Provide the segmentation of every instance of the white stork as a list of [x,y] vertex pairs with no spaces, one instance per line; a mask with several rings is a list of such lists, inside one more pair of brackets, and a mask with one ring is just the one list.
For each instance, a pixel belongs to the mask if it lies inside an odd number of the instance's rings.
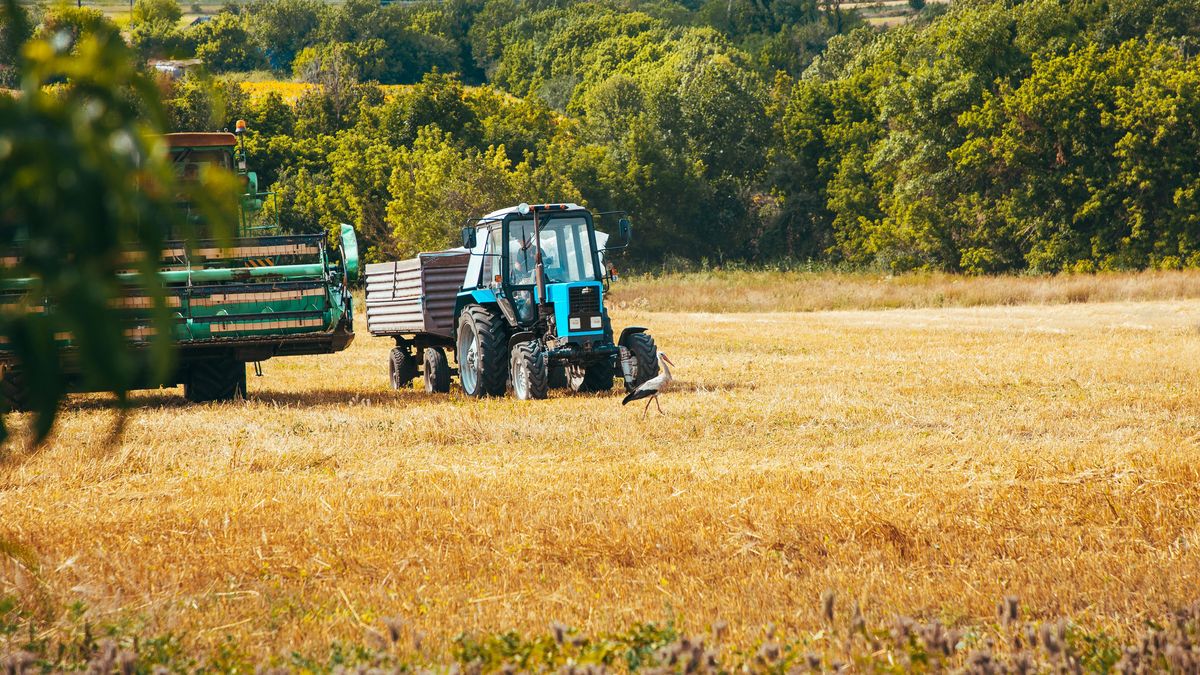
[[658,400],[658,395],[667,389],[672,380],[672,376],[667,364],[674,365],[664,352],[659,351],[657,355],[660,373],[655,377],[645,382],[623,399],[622,406],[632,401],[645,398],[649,399],[644,410],[643,418],[647,415],[650,402],[654,402],[660,414],[664,414]]

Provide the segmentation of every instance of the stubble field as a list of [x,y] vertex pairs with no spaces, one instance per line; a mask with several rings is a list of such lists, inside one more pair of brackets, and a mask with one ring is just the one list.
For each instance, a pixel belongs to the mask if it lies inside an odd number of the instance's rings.
[[102,397],[73,398],[51,443],[36,450],[11,445],[0,467],[0,598],[2,653],[34,637],[48,644],[77,632],[81,623],[142,636],[175,635],[181,650],[204,657],[232,650],[248,663],[280,662],[292,650],[321,660],[335,643],[369,642],[386,617],[403,617],[405,659],[441,663],[460,632],[544,634],[555,620],[591,636],[625,630],[639,622],[674,619],[683,630],[703,633],[716,619],[729,622],[728,645],[752,649],[768,624],[808,644],[821,641],[821,592],[836,590],[840,611],[856,600],[869,623],[886,625],[896,613],[976,628],[994,624],[997,599],[1016,594],[1024,619],[1068,618],[1086,630],[1123,638],[1195,597],[1200,583],[1200,300],[798,313],[712,314],[617,310],[614,323],[648,325],[676,364],[677,387],[662,402],[666,417],[619,405],[620,397],[553,393],[549,401],[476,400],[387,389],[385,360],[390,341],[362,336],[342,355],[268,361],[245,403],[187,407],[176,390],[140,394],[120,442],[104,443],[115,414]]

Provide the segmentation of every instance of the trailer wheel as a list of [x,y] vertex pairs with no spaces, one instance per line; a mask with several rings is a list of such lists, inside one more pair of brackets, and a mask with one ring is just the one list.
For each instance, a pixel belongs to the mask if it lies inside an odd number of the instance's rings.
[[565,366],[550,366],[548,374],[548,385],[550,389],[564,389],[569,387],[570,385],[567,375],[567,370]]
[[389,355],[389,378],[391,386],[395,391],[405,388],[418,374],[415,359],[405,350],[397,347],[392,349]]
[[535,341],[528,341],[517,344],[512,350],[510,368],[513,392],[518,400],[539,400],[547,398],[548,392],[548,370],[544,351],[539,343]]
[[613,380],[615,371],[611,359],[606,359],[585,368],[581,366],[572,365],[567,367],[567,374],[570,386],[574,391],[582,393],[589,393],[609,391],[613,388]]
[[642,384],[659,374],[659,369],[656,344],[652,336],[647,333],[635,333],[627,337],[626,347],[634,354],[636,362],[636,370],[632,384],[626,383],[626,393],[631,393]]
[[424,362],[423,362],[425,389],[427,393],[447,393],[450,389],[450,368],[444,352],[440,347],[429,347],[424,350]]
[[474,304],[465,307],[460,317],[457,336],[457,356],[460,380],[464,390],[469,396],[503,396],[507,388],[508,374],[508,354],[504,324],[501,318],[480,305]]
[[246,397],[246,372],[245,363],[229,358],[223,359],[207,359],[193,362],[189,365],[184,385],[184,396],[193,403],[229,401]]
[[0,380],[0,403],[5,411],[12,412],[21,412],[29,409],[28,392],[23,373],[17,368],[4,368]]

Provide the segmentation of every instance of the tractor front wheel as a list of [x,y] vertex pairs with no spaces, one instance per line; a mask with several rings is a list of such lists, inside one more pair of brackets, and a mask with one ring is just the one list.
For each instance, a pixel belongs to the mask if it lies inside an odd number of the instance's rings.
[[195,403],[231,401],[240,398],[244,398],[246,394],[246,372],[245,363],[231,358],[197,360],[188,366],[187,376],[184,385],[184,394],[187,400]]
[[444,352],[440,347],[429,347],[424,350],[423,373],[425,389],[426,393],[447,393],[450,389],[450,368]]
[[587,367],[572,365],[567,367],[567,376],[571,387],[574,391],[582,393],[589,393],[610,391],[613,387],[614,369],[611,359],[606,359]]
[[547,398],[549,375],[544,351],[539,343],[535,341],[526,341],[515,346],[512,351],[510,368],[513,392],[518,400],[539,400]]
[[506,334],[503,319],[480,305],[472,304],[464,308],[459,320],[457,336],[457,356],[460,380],[467,395],[478,397],[489,396],[503,396],[507,388],[508,374],[508,351],[506,347]]
[[625,346],[635,356],[636,370],[632,383],[626,383],[627,393],[631,393],[641,385],[659,374],[659,368],[656,343],[651,335],[647,333],[635,333],[628,336]]

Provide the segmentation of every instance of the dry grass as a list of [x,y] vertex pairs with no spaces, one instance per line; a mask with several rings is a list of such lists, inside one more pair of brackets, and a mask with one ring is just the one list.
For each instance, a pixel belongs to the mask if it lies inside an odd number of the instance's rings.
[[[99,444],[114,413],[95,397],[74,399],[52,444],[38,451],[11,449],[0,471],[0,597],[16,598],[41,637],[69,630],[72,602],[89,622],[120,622],[145,635],[177,634],[194,653],[211,654],[230,636],[253,663],[292,649],[321,655],[334,640],[359,641],[385,617],[399,614],[428,636],[421,649],[435,659],[459,630],[544,632],[552,619],[593,634],[676,613],[689,631],[703,631],[717,617],[730,621],[730,644],[753,645],[771,621],[786,635],[808,635],[822,627],[818,599],[824,588],[838,589],[844,605],[859,600],[869,623],[887,625],[895,611],[967,626],[994,621],[996,599],[1015,592],[1032,619],[1063,615],[1091,629],[1128,637],[1145,620],[1193,599],[1200,584],[1200,404],[1200,301],[722,316],[620,310],[615,323],[649,325],[678,364],[679,388],[662,402],[670,417],[646,419],[613,396],[558,395],[537,404],[389,391],[385,385],[387,341],[363,337],[342,355],[269,361],[245,404],[186,407],[176,391],[140,395],[123,442],[108,449]],[[0,634],[0,654],[18,639]]]
[[1007,276],[973,277],[945,274],[911,274],[898,276],[815,272],[723,271],[626,277],[613,286],[614,298],[625,306],[648,311],[694,312],[804,312],[826,310],[977,306],[1192,299],[1200,297],[1200,270],[1118,273],[1047,276]]

